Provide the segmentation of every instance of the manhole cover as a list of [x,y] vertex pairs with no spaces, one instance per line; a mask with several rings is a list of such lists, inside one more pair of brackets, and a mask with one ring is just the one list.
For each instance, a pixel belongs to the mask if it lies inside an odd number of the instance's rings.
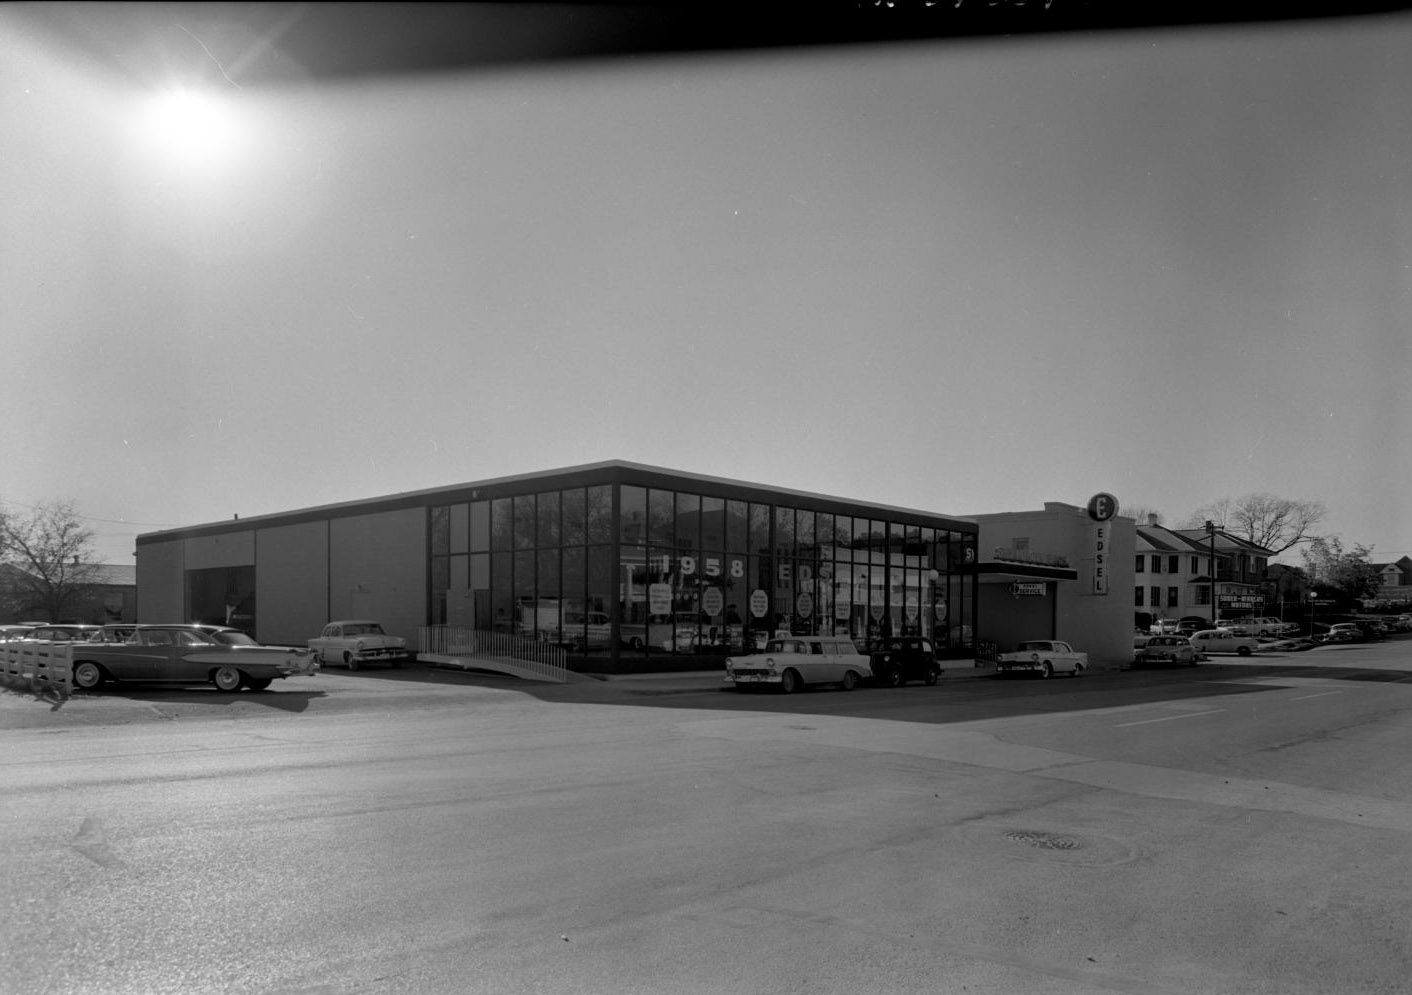
[[1044,832],[1022,831],[1007,831],[1004,835],[1007,840],[1044,849],[1061,850],[1076,850],[1082,847],[1082,842],[1076,838]]
[[1110,866],[1127,863],[1137,858],[1140,852],[1128,842],[1100,832],[1075,833],[998,825],[992,820],[980,820],[955,829],[957,836],[967,844],[1013,859],[1093,866]]

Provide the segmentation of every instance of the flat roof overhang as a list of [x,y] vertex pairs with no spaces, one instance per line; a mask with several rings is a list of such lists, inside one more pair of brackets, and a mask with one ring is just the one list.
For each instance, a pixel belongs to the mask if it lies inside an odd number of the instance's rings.
[[1077,581],[1077,569],[1044,565],[1001,562],[979,563],[977,567],[978,582],[984,584],[1007,584],[1016,582],[1029,583],[1041,581]]
[[709,496],[777,504],[790,502],[817,510],[865,515],[977,536],[979,526],[975,520],[948,515],[670,469],[617,460],[535,472],[286,511],[231,519],[137,535],[136,546],[179,539],[226,534],[245,530],[380,513],[411,508],[491,499],[565,487],[613,484],[688,490]]

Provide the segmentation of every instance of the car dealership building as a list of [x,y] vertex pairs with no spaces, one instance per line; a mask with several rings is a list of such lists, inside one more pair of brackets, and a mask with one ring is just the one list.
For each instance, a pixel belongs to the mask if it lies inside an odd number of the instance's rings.
[[[570,668],[610,673],[713,666],[777,633],[841,635],[869,645],[888,635],[928,635],[944,657],[971,659],[997,642],[1067,635],[1089,535],[1080,509],[1061,506],[1074,526],[1055,541],[1081,548],[1044,551],[1044,529],[1035,548],[977,551],[984,526],[979,521],[609,460],[598,463],[146,534],[137,538],[138,617],[143,621],[210,620],[239,625],[264,643],[302,645],[331,619],[372,618],[415,648],[436,630],[459,629],[563,648]],[[1122,637],[1130,636],[1131,610],[1122,597],[1111,598]],[[1020,619],[991,618],[980,606],[990,603]],[[1088,637],[1075,631],[1066,636],[1085,649]],[[1096,626],[1101,613],[1089,611],[1083,625]]]

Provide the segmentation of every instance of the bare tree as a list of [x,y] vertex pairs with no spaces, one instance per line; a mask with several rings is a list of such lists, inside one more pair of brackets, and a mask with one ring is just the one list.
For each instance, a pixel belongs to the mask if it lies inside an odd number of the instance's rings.
[[0,515],[0,561],[16,568],[9,572],[15,600],[27,611],[48,616],[46,621],[60,621],[80,608],[98,577],[99,567],[93,562],[92,531],[83,527],[72,502],[56,501],[37,507],[29,517],[12,514]]
[[1254,493],[1237,498],[1222,498],[1193,512],[1182,524],[1183,529],[1201,529],[1206,521],[1211,521],[1221,530],[1270,550],[1277,554],[1315,538],[1312,531],[1328,512],[1322,502],[1293,500],[1265,493]]

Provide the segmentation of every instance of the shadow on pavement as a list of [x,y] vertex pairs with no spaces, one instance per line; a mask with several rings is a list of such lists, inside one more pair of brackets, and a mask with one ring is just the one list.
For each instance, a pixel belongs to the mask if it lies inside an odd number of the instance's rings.
[[205,689],[171,688],[135,685],[109,685],[96,689],[74,692],[68,700],[105,700],[138,703],[148,705],[175,705],[184,704],[230,708],[242,704],[255,705],[292,713],[305,712],[315,700],[327,697],[327,691],[284,690],[273,687],[263,691],[244,690],[234,693],[222,693],[213,688]]

